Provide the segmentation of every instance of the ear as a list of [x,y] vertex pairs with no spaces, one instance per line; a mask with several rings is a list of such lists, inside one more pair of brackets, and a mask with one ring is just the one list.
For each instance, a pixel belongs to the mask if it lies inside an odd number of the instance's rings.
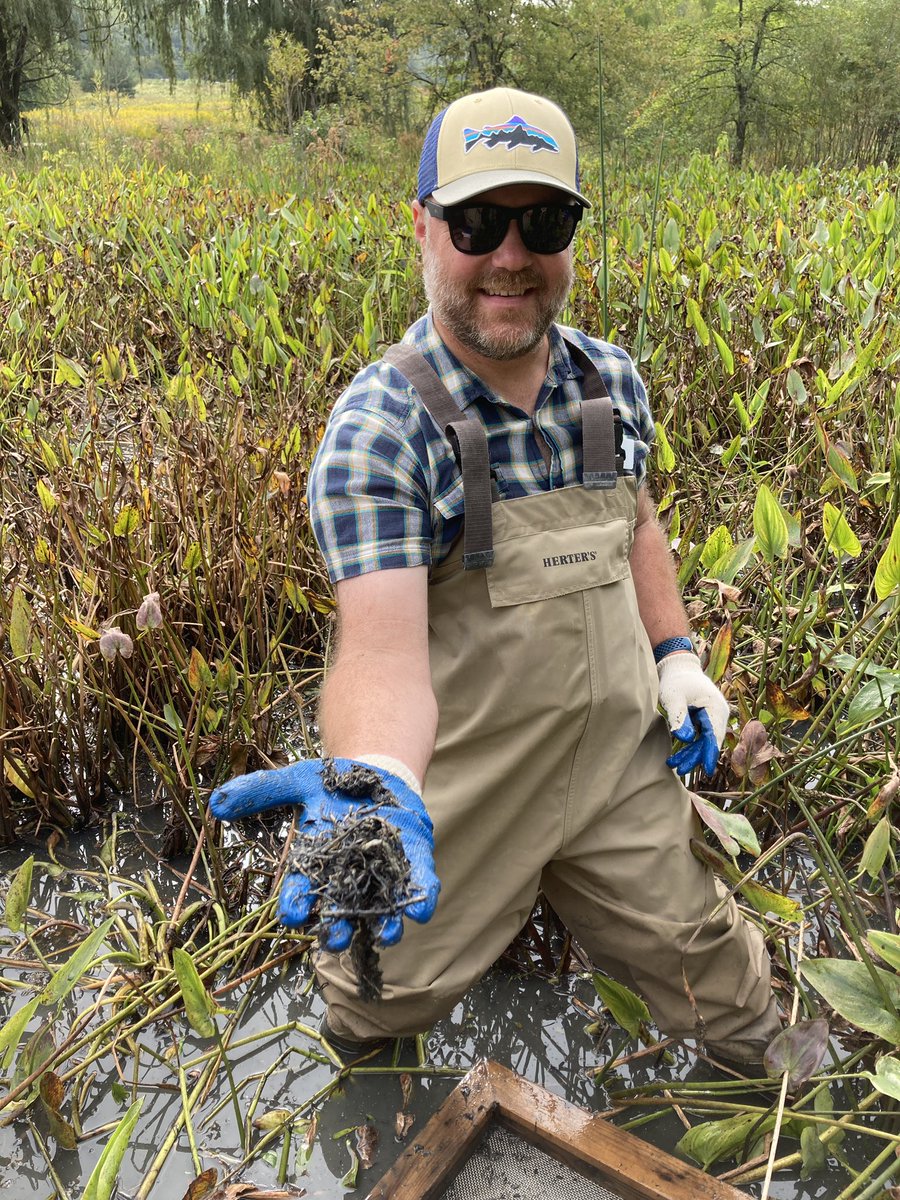
[[423,205],[417,200],[412,200],[412,209],[414,220],[414,230],[415,236],[420,245],[424,246],[426,238],[426,222],[427,214]]

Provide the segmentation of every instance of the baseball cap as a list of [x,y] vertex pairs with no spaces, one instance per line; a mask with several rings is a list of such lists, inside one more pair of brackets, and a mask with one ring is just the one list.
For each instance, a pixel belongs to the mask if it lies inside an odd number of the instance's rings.
[[590,203],[579,191],[577,147],[573,130],[564,112],[548,99],[512,88],[496,88],[459,98],[435,117],[426,135],[420,159],[418,179],[418,197],[421,202],[429,196],[442,205],[457,205],[487,190],[510,184],[535,183],[558,188],[590,208]]

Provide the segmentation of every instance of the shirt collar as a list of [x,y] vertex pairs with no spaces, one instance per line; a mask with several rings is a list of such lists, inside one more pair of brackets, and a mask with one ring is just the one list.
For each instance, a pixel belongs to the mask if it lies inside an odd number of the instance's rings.
[[[411,344],[426,357],[437,371],[456,404],[463,410],[485,396],[485,383],[456,357],[440,336],[434,325],[432,312],[430,308],[425,316],[411,326],[403,338],[404,343]],[[582,373],[572,360],[565,341],[556,324],[549,329],[549,361],[545,386],[554,387],[574,378],[580,378]]]

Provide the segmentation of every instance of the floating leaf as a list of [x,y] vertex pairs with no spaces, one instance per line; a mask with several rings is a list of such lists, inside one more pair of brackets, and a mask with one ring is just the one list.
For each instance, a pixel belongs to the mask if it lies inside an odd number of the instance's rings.
[[4,907],[4,922],[12,932],[17,933],[21,929],[24,916],[27,910],[31,891],[34,857],[32,854],[18,869],[10,884],[7,894]]
[[369,1122],[356,1128],[356,1146],[361,1165],[365,1169],[369,1169],[372,1165],[377,1154],[379,1137],[376,1127]]
[[800,1133],[801,1169],[801,1180],[805,1181],[824,1170],[827,1162],[828,1152],[825,1145],[822,1141],[817,1126],[807,1122],[802,1128]]
[[703,1122],[690,1129],[675,1146],[678,1152],[693,1159],[706,1169],[719,1160],[731,1157],[741,1151],[751,1134],[758,1140],[774,1127],[776,1116],[771,1115],[761,1120],[758,1114],[741,1114],[725,1120]]
[[879,600],[883,601],[894,591],[900,587],[900,516],[895,523],[887,546],[877,565],[874,581],[875,591]]
[[823,511],[823,530],[825,534],[828,549],[837,557],[847,556],[857,558],[861,552],[861,545],[858,538],[851,529],[843,513],[833,505],[826,502]]
[[131,1106],[117,1126],[103,1150],[83,1192],[82,1200],[111,1200],[122,1161],[140,1112],[143,1101],[137,1099]]
[[872,1084],[877,1091],[896,1100],[900,1100],[900,1064],[895,1057],[885,1056],[877,1060],[875,1073],[865,1071],[861,1072]]
[[634,1038],[640,1037],[642,1028],[649,1024],[651,1015],[644,1001],[626,986],[595,972],[592,976],[594,985],[599,997],[608,1009],[614,1020]]
[[[900,1018],[888,1008],[866,965],[860,962],[824,958],[803,961],[798,970],[822,995],[828,1004],[845,1019],[855,1026],[896,1045],[900,1044]],[[878,968],[874,968],[894,1006],[900,1008],[900,979]]]
[[801,1021],[781,1031],[770,1044],[765,1053],[763,1062],[769,1077],[780,1078],[786,1070],[789,1074],[788,1087],[794,1091],[810,1078],[822,1063],[828,1046],[829,1026],[825,1019],[820,1019]]
[[53,975],[50,981],[40,995],[41,1003],[56,1004],[66,997],[85,973],[92,965],[97,952],[114,924],[114,918],[110,918],[102,925],[91,931],[82,943],[69,958]]
[[769,563],[774,563],[775,559],[785,557],[788,545],[788,533],[786,520],[780,505],[770,489],[764,484],[759,487],[753,511],[753,526],[758,546],[765,560]]
[[214,1037],[216,1033],[216,1025],[212,1018],[216,1007],[201,979],[191,956],[181,948],[175,948],[172,955],[174,967],[188,1020],[200,1037]]
[[351,1166],[344,1176],[340,1181],[341,1186],[352,1189],[357,1186],[357,1180],[360,1163],[358,1157],[348,1139],[345,1143],[351,1158]]
[[280,1129],[290,1121],[294,1111],[290,1109],[272,1109],[253,1119],[253,1126],[258,1129],[264,1131],[272,1131]]
[[205,1200],[215,1187],[218,1177],[217,1168],[209,1168],[193,1179],[182,1200]]

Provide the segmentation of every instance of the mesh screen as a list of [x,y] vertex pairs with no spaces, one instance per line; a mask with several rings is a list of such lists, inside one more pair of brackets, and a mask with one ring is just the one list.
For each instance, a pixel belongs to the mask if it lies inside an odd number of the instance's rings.
[[561,1163],[543,1151],[499,1125],[493,1125],[485,1137],[446,1190],[441,1193],[440,1200],[622,1200],[621,1196]]

